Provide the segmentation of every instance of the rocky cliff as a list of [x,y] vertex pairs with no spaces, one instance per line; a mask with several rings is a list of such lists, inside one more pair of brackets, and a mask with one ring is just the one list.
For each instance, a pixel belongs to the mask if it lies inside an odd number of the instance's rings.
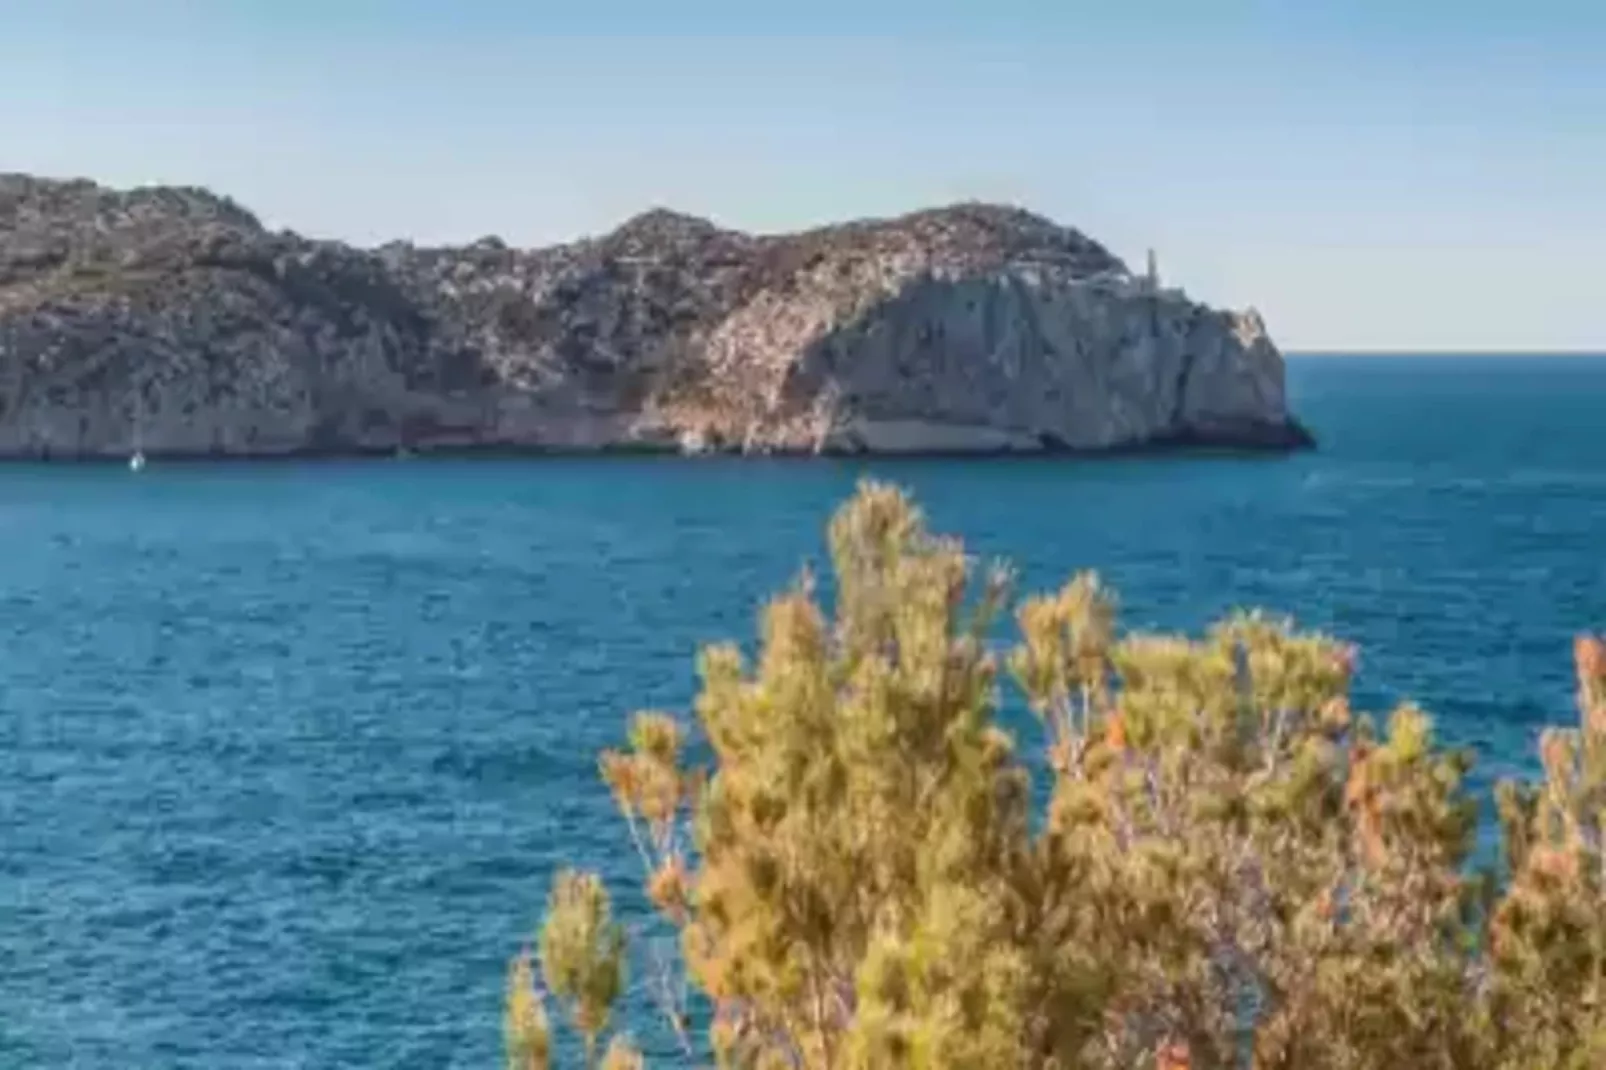
[[1093,450],[1183,443],[1288,449],[1310,441],[1285,408],[1283,361],[1257,316],[1212,310],[1134,276],[1119,259],[1080,233],[1018,209],[972,204],[779,236],[750,236],[662,210],[642,214],[604,237],[529,251],[489,239],[454,249],[392,244],[371,251],[269,230],[234,202],[191,187],[112,191],[92,183],[0,174],[0,455],[257,454],[515,446],[558,449],[646,448],[798,452]]

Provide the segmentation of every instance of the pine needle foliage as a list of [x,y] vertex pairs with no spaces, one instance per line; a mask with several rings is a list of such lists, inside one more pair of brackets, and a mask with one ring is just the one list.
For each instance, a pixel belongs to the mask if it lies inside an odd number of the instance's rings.
[[[1202,636],[1123,634],[1114,597],[1092,573],[1014,605],[1015,642],[1002,654],[990,640],[1012,605],[1008,572],[976,568],[957,542],[932,535],[912,502],[896,488],[867,481],[830,522],[835,607],[823,608],[807,575],[765,607],[756,659],[725,643],[702,651],[695,718],[712,760],[698,768],[686,761],[686,725],[664,713],[637,714],[623,749],[604,753],[599,766],[642,860],[645,894],[678,939],[678,977],[713,1008],[696,1036],[673,976],[658,977],[660,1003],[689,1063],[723,1068],[1149,1070],[1582,1070],[1606,1066],[1606,641],[1586,635],[1575,644],[1580,725],[1544,734],[1540,782],[1500,785],[1501,864],[1487,873],[1471,867],[1477,806],[1464,785],[1471,758],[1436,744],[1428,715],[1408,703],[1377,719],[1350,709],[1356,652],[1339,641],[1254,612],[1232,615]],[[541,972],[595,1066],[623,980],[623,942],[598,878],[566,871],[557,878],[540,944]],[[550,1032],[528,954],[514,961],[505,1018],[510,1069],[546,1070]],[[998,719],[1003,687],[1016,686],[1044,730],[1046,756],[1022,755]],[[638,1050],[615,1032],[601,1065],[643,1067]],[[1049,779],[1034,797],[1030,770]]]

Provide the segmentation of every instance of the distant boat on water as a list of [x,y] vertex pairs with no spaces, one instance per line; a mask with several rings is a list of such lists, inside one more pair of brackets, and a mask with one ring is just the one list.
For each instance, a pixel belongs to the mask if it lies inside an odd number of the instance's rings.
[[130,470],[134,472],[138,472],[143,470],[146,464],[145,456],[142,451],[136,450],[131,456],[128,463]]

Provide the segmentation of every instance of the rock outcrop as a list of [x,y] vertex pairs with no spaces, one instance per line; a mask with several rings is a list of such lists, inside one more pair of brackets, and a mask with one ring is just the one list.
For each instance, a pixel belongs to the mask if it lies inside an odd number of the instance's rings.
[[1090,238],[1019,209],[971,204],[784,235],[752,236],[665,211],[647,212],[603,237],[537,250],[514,249],[491,237],[461,248],[418,248],[401,242],[369,250],[268,230],[234,202],[195,188],[107,189],[92,183],[0,174],[0,456],[239,455],[508,447],[579,449],[631,448],[768,452],[1101,450],[1190,443],[1280,449],[1310,444],[1286,409],[1283,361],[1257,316],[1212,310],[1138,276]]

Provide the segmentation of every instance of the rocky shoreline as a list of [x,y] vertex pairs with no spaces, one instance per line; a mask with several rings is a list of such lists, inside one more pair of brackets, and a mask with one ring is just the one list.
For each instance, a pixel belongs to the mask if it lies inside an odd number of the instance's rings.
[[18,459],[289,457],[417,454],[729,453],[778,455],[1086,455],[1207,448],[1282,452],[1314,444],[1286,407],[1283,361],[1256,314],[1215,311],[1141,276],[1083,234],[1016,208],[968,204],[784,235],[752,236],[667,211],[646,212],[606,235],[547,249],[516,250],[493,238],[450,249],[396,243],[369,250],[268,230],[234,202],[200,189],[111,190],[93,183],[0,174],[0,457]]
[[[1029,450],[1000,447],[992,449],[930,446],[898,451],[880,451],[829,446],[822,449],[777,449],[744,452],[734,448],[689,450],[672,443],[634,442],[605,443],[597,446],[572,446],[486,442],[454,445],[314,447],[268,452],[142,449],[137,451],[144,461],[168,464],[254,463],[340,461],[419,461],[465,459],[649,459],[764,459],[779,462],[839,461],[873,457],[885,460],[972,460],[1016,463],[1033,460],[1100,460],[1182,455],[1273,457],[1317,449],[1318,441],[1301,425],[1294,423],[1282,434],[1247,433],[1241,437],[1182,436],[1092,448],[1046,446]],[[57,464],[125,467],[134,451],[61,452],[0,452],[0,465]]]

